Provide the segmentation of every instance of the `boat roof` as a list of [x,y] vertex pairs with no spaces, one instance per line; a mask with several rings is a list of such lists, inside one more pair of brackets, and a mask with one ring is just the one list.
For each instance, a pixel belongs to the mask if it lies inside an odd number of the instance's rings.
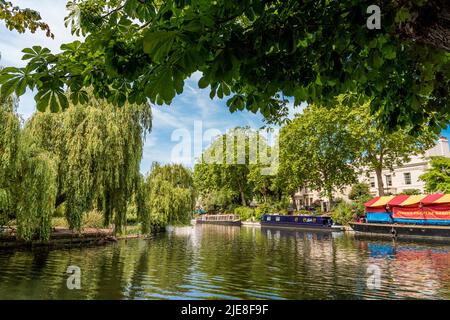
[[389,206],[399,206],[404,207],[421,205],[431,205],[450,204],[450,194],[432,194],[428,195],[409,195],[387,196],[376,197],[363,204],[368,208],[373,208]]

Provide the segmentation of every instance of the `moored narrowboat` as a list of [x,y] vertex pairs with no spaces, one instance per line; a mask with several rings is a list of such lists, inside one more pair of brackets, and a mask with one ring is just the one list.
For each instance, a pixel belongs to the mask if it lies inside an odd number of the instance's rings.
[[338,231],[342,231],[344,227],[333,225],[333,222],[331,218],[326,216],[320,216],[298,215],[278,215],[275,214],[271,215],[263,215],[261,219],[261,227],[270,227],[293,228],[298,228],[314,230],[327,231],[333,232]]
[[433,194],[429,195],[415,195],[411,196],[405,195],[376,197],[365,203],[365,216],[360,218],[358,222],[351,222],[350,225],[354,231],[361,233],[382,235],[396,237],[444,238],[450,239],[450,194]]
[[204,214],[196,219],[195,222],[198,224],[208,224],[225,225],[240,226],[241,224],[241,220],[238,215],[231,214],[219,215],[215,215]]

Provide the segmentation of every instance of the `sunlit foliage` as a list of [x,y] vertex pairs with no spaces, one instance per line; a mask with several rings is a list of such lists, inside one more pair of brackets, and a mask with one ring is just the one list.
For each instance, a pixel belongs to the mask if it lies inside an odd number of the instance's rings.
[[158,230],[168,224],[176,225],[189,223],[195,203],[195,192],[193,184],[192,172],[188,169],[179,164],[167,165],[162,166],[154,162],[147,178],[145,189],[147,200],[146,202],[149,218],[143,220],[151,222],[147,227],[153,230]]

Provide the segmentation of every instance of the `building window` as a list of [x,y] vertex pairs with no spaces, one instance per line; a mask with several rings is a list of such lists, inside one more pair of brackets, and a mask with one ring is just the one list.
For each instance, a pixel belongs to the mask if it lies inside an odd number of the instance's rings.
[[392,185],[392,176],[390,175],[386,175],[386,183],[387,187],[391,187]]
[[408,173],[404,173],[404,180],[406,185],[410,185],[411,183],[411,173],[407,172]]
[[370,177],[370,186],[371,188],[375,188],[376,187],[375,182],[375,177]]

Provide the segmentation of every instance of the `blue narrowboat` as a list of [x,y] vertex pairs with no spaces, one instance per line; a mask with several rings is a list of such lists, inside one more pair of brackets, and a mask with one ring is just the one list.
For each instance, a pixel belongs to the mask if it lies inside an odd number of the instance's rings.
[[261,219],[261,227],[273,227],[294,228],[311,229],[325,231],[341,231],[344,229],[339,226],[334,226],[331,218],[324,216],[293,215],[278,215],[275,214],[271,215],[263,215]]

